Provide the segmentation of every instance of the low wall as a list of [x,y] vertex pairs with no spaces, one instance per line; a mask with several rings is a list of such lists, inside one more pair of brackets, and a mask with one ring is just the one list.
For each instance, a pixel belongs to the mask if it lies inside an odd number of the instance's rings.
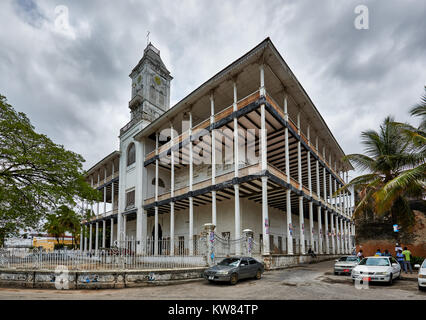
[[[0,287],[29,288],[57,289],[67,285],[68,289],[102,289],[125,288],[162,285],[166,285],[202,279],[204,271],[207,267],[196,267],[192,268],[151,270],[136,270],[74,271],[56,272],[52,270],[39,270],[35,271],[27,270],[5,269],[0,269]],[[290,267],[308,263],[314,263],[334,259],[340,255],[318,255],[315,259],[309,255],[271,255],[262,257],[265,264],[265,270],[272,270]],[[61,283],[61,279],[66,281]]]
[[263,257],[266,270],[272,270],[279,269],[296,266],[302,264],[315,263],[335,259],[343,255],[322,254],[315,257],[315,258],[310,255],[272,255]]
[[57,289],[57,286],[61,287],[66,284],[60,280],[67,280],[68,289],[101,289],[124,288],[137,287],[153,285],[164,285],[187,280],[201,279],[205,267],[198,267],[196,268],[174,269],[152,270],[126,270],[96,271],[72,271],[61,273],[50,270],[28,271],[23,270],[7,269],[0,270],[0,287],[42,288],[47,289]]

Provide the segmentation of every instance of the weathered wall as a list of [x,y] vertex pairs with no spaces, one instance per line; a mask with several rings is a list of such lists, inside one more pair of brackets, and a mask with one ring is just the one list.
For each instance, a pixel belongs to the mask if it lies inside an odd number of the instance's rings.
[[302,264],[313,263],[335,259],[341,256],[339,255],[319,255],[314,258],[309,255],[273,255],[269,256],[264,256],[265,269],[269,270],[280,269],[295,266]]
[[[404,248],[406,246],[411,251],[414,256],[426,257],[426,217],[424,213],[420,211],[414,210],[416,222],[415,225],[408,236],[403,235],[399,241],[400,246]],[[362,249],[365,256],[370,255],[374,255],[374,254],[378,248],[383,252],[387,248],[394,256],[395,252],[395,245],[398,240],[393,232],[393,237],[373,235],[375,239],[358,237],[356,241],[357,245],[357,250]]]
[[[193,268],[174,270],[158,270],[154,271],[150,270],[138,271],[92,271],[88,272],[80,271],[71,271],[67,274],[69,289],[101,289],[122,288],[143,286],[172,284],[177,281],[193,280],[202,278],[202,274],[205,269],[203,266],[199,268]],[[20,271],[9,269],[11,270],[0,270],[0,287],[17,287],[55,289],[55,280],[58,275],[53,271]]]

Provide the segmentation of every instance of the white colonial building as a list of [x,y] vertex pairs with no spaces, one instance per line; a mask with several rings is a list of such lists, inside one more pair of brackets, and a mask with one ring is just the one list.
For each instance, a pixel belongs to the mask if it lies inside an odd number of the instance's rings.
[[90,234],[81,245],[84,250],[112,247],[115,240],[136,239],[137,252],[144,252],[151,238],[153,254],[196,254],[197,243],[205,223],[214,223],[216,235],[233,243],[231,253],[241,254],[241,240],[246,229],[252,230],[255,249],[264,255],[275,254],[304,254],[311,248],[318,253],[348,253],[353,246],[354,226],[352,220],[350,193],[336,191],[346,183],[351,165],[341,161],[344,153],[317,109],[269,38],[267,38],[253,49],[205,82],[175,105],[170,107],[170,88],[172,77],[160,57],[160,51],[150,44],[146,47],[143,57],[130,74],[132,81],[132,95],[129,105],[132,120],[120,130],[120,150],[113,152],[87,171],[87,182],[103,193],[103,203],[85,204],[93,213],[92,220],[82,222]]

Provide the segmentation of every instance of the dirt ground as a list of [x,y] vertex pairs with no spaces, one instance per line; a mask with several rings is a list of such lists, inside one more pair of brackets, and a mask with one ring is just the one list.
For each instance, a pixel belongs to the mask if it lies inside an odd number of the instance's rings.
[[16,289],[0,288],[0,299],[52,299],[56,300],[65,299],[107,299],[119,300],[128,299],[132,300],[137,299],[153,300],[168,299],[174,300],[199,299],[224,299],[228,300],[237,299],[303,299],[329,299],[338,300],[352,299],[373,300],[380,299],[389,300],[396,299],[401,300],[422,299],[426,300],[426,292],[420,292],[417,287],[417,282],[412,280],[396,280],[392,286],[377,284],[371,284],[367,290],[356,289],[349,276],[336,276],[332,273],[334,261],[328,261],[315,264],[305,265],[288,269],[266,272],[260,280],[242,280],[235,287],[225,283],[211,284],[204,280],[169,286],[164,286],[118,289],[98,290],[61,290]]

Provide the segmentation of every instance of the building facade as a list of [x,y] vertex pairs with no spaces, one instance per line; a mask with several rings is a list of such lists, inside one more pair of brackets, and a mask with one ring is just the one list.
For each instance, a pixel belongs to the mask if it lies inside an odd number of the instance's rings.
[[89,232],[81,244],[81,249],[90,250],[119,245],[126,239],[135,239],[136,252],[145,252],[149,243],[153,254],[164,254],[162,242],[167,241],[167,254],[196,254],[198,240],[206,223],[212,223],[219,238],[234,243],[232,254],[242,254],[242,239],[250,232],[259,254],[306,254],[309,248],[320,254],[349,253],[353,247],[354,225],[352,219],[350,192],[338,190],[346,183],[351,165],[341,161],[344,153],[313,103],[268,37],[253,49],[208,80],[175,105],[170,108],[170,88],[172,77],[160,57],[160,51],[150,43],[145,50],[143,57],[130,74],[132,81],[132,95],[129,105],[132,120],[120,130],[120,150],[112,153],[87,171],[87,182],[103,193],[103,202],[83,205],[93,213],[92,219],[83,222],[82,227]]

